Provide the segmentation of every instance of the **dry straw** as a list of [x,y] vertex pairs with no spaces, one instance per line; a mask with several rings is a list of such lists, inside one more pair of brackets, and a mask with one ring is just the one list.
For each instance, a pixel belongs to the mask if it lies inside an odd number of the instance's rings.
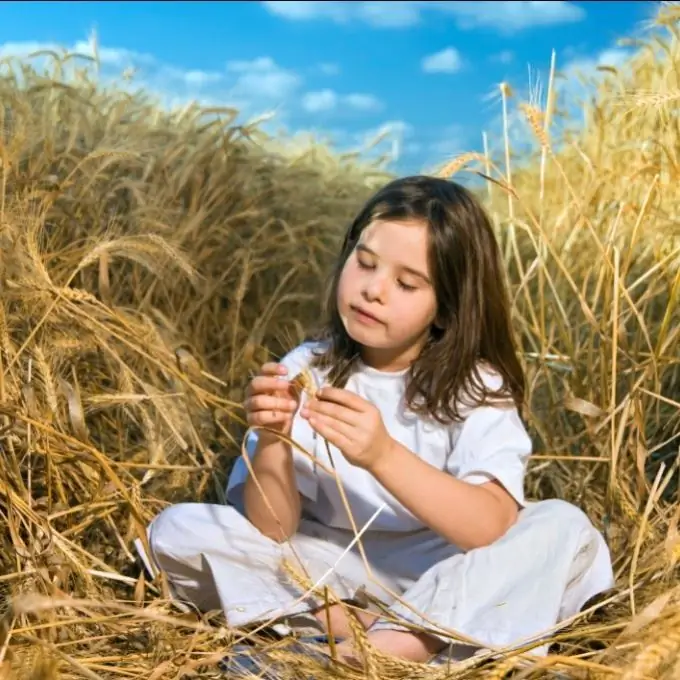
[[[317,295],[344,226],[367,196],[389,176],[381,168],[335,156],[321,145],[280,146],[230,110],[163,112],[142,94],[132,95],[96,86],[75,57],[56,56],[46,76],[22,62],[6,61],[0,77],[0,475],[0,591],[5,599],[0,628],[0,679],[30,680],[210,677],[233,643],[248,636],[261,646],[269,644],[252,631],[230,631],[219,612],[197,614],[170,600],[164,578],[144,579],[131,548],[150,519],[170,502],[201,499],[222,502],[225,474],[245,431],[240,404],[247,379],[260,363],[290,347],[319,316]],[[604,69],[596,96],[575,112],[553,58],[546,100],[515,104],[536,144],[535,150],[516,162],[509,127],[517,94],[506,82],[500,90],[505,122],[498,158],[490,150],[453,159],[439,174],[477,171],[487,179],[483,194],[496,225],[509,272],[514,317],[528,378],[527,418],[538,450],[527,479],[531,497],[558,496],[581,505],[607,537],[614,556],[617,587],[561,629],[544,632],[554,645],[547,660],[532,656],[537,639],[516,650],[495,650],[467,662],[435,668],[388,660],[371,649],[362,630],[352,630],[366,657],[364,669],[342,669],[346,677],[397,678],[611,678],[675,680],[678,676],[680,514],[678,504],[680,420],[680,232],[678,226],[678,132],[669,108],[679,95],[670,85],[680,64],[677,5],[660,6],[657,30],[624,68]],[[292,562],[287,566],[302,595],[311,588],[330,606],[337,598]],[[272,654],[293,675],[297,665],[277,646]],[[301,378],[300,390],[316,389]]]

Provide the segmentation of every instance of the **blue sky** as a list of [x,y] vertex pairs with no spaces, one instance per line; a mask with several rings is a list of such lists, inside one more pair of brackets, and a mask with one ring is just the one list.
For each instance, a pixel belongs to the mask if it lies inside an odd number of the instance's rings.
[[134,83],[157,93],[168,106],[194,99],[208,105],[237,106],[243,120],[274,111],[266,130],[290,133],[308,129],[331,139],[342,150],[358,149],[383,131],[386,135],[375,149],[396,155],[394,168],[403,174],[433,167],[459,153],[480,148],[482,131],[486,130],[493,140],[499,138],[500,102],[497,95],[499,82],[508,81],[518,93],[525,93],[537,77],[545,79],[553,48],[557,51],[557,66],[566,73],[594,73],[598,64],[618,64],[626,57],[626,49],[617,45],[618,39],[637,33],[654,12],[655,2],[313,2],[4,2],[0,4],[0,56],[23,55],[40,48],[58,45],[87,53],[92,30],[96,31],[104,78],[112,78],[127,69],[135,69]]

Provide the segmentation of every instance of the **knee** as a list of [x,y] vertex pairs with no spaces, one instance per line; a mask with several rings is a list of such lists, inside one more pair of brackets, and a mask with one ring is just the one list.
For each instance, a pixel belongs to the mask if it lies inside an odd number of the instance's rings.
[[535,504],[524,509],[520,515],[520,524],[525,523],[535,531],[539,532],[544,539],[549,541],[551,536],[555,541],[562,541],[568,536],[577,536],[589,541],[597,532],[589,517],[578,507],[568,502],[557,499],[550,499]]
[[168,555],[176,558],[182,551],[182,547],[186,548],[191,542],[190,537],[196,533],[195,503],[179,503],[162,510],[151,523],[149,529],[149,545],[156,558]]
[[152,522],[149,528],[149,545],[155,555],[181,562],[193,562],[201,556],[234,544],[241,537],[249,537],[247,521],[233,507],[214,504],[198,503],[181,503],[169,507],[161,512]]
[[523,510],[521,514],[538,520],[547,522],[554,525],[574,524],[582,527],[586,525],[591,526],[591,522],[587,515],[579,508],[571,503],[560,499],[548,499],[533,504]]

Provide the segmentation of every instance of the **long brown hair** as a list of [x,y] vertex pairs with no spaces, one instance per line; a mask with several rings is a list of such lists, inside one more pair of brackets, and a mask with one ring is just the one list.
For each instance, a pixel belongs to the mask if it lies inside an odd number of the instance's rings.
[[[427,224],[429,232],[429,264],[436,296],[437,314],[426,345],[407,373],[406,398],[408,407],[415,413],[429,416],[440,422],[460,421],[463,399],[466,408],[500,400],[512,400],[519,409],[524,401],[524,377],[511,327],[510,307],[501,255],[489,218],[478,200],[465,188],[451,181],[427,176],[412,176],[392,181],[380,190],[368,201],[347,230],[335,268],[332,272],[325,300],[325,324],[316,338],[324,341],[312,364],[329,370],[328,378],[335,386],[344,386],[360,356],[360,347],[348,334],[338,312],[337,294],[340,275],[363,230],[374,220],[409,221],[420,220]],[[479,370],[485,364],[500,375],[503,383],[497,391],[486,387]]]

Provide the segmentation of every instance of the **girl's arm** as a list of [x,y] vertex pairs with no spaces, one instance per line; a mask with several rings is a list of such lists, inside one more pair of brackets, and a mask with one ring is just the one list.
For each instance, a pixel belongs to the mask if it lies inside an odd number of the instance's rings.
[[277,542],[284,542],[297,532],[301,515],[301,498],[297,486],[291,446],[277,437],[260,432],[252,462],[253,474],[248,475],[244,490],[244,498],[245,512],[248,519],[262,534]]
[[499,483],[492,481],[478,485],[457,479],[447,472],[439,470],[421,459],[398,442],[392,440],[389,454],[377,458],[375,465],[367,469],[406,508],[423,523],[448,541],[466,551],[487,545],[500,538],[515,521],[518,513],[518,503]]
[[347,390],[324,387],[301,412],[316,431],[339,449],[349,462],[368,471],[407,509],[427,526],[450,542],[465,550],[488,545],[503,535],[516,520],[523,494],[524,462],[531,448],[531,443],[514,409],[498,408],[480,408],[466,418],[445,470],[440,470],[420,458],[389,435],[377,407]]

